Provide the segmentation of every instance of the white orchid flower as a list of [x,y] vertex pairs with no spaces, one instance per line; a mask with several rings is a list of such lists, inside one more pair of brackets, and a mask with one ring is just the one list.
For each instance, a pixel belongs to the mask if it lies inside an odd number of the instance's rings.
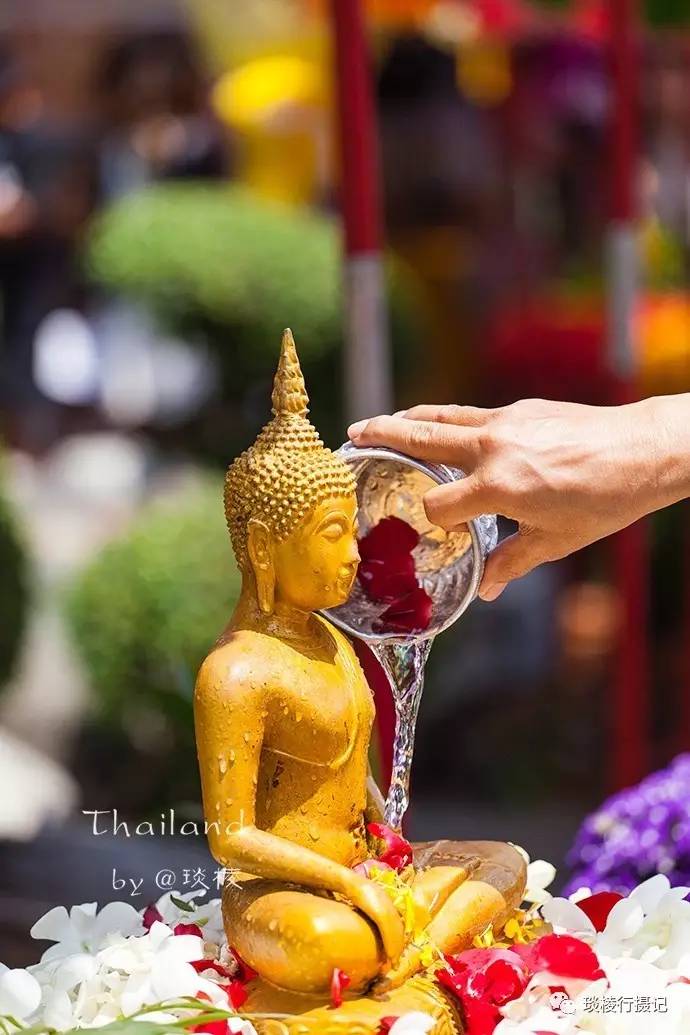
[[76,954],[98,952],[107,936],[114,933],[124,935],[144,933],[140,913],[129,904],[122,902],[111,902],[98,913],[96,902],[74,906],[69,912],[63,905],[52,909],[34,924],[30,933],[33,939],[51,941],[56,943],[43,953],[42,962]]
[[25,1020],[38,1009],[42,996],[41,987],[36,979],[25,969],[11,969],[0,963],[0,1016],[11,1016],[21,1021]]
[[542,905],[551,899],[551,894],[546,890],[553,882],[556,876],[556,867],[544,860],[536,860],[529,863],[527,869],[527,876],[526,889],[523,896],[523,901],[532,905]]
[[426,1035],[433,1030],[437,1022],[434,1017],[426,1013],[419,1011],[412,1011],[408,1013],[400,1016],[390,1027],[388,1035]]
[[166,925],[156,922],[144,937],[121,939],[99,951],[97,958],[100,965],[118,971],[127,977],[121,995],[121,1008],[124,1015],[136,1015],[144,1006],[195,995],[202,990],[215,1005],[227,1005],[227,998],[217,983],[201,978],[190,964],[203,957],[203,943],[200,938],[190,935],[175,936]]

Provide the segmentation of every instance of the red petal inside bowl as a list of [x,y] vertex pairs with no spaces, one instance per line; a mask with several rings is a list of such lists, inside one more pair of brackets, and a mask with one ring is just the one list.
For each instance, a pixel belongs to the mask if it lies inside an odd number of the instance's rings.
[[379,632],[392,632],[409,633],[422,631],[428,628],[432,614],[432,600],[428,593],[421,587],[417,587],[413,591],[393,602],[374,625],[374,631]]
[[419,541],[419,533],[410,525],[401,519],[391,515],[379,521],[359,542],[359,550],[362,560],[389,560],[412,551]]
[[364,591],[369,599],[379,602],[392,602],[412,592],[417,587],[414,560],[410,553],[394,557],[389,560],[372,559],[361,561],[358,570],[358,579]]

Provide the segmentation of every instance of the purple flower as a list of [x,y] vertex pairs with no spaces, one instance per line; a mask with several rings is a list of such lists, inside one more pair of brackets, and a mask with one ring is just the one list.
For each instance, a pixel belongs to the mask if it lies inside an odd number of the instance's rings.
[[568,895],[586,885],[592,892],[613,891],[626,894],[644,880],[657,873],[665,873],[672,886],[690,885],[690,753],[677,757],[667,768],[654,773],[637,785],[612,796],[583,822],[567,858],[572,874],[563,894]]

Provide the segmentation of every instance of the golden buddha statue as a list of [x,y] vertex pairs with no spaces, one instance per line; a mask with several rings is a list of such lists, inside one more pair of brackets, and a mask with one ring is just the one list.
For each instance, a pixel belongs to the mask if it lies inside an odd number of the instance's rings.
[[[195,724],[205,812],[212,856],[229,871],[223,894],[223,914],[228,941],[260,977],[251,984],[247,1011],[280,1014],[294,1020],[264,1021],[264,1032],[376,1032],[381,1017],[418,1008],[438,1017],[438,1033],[461,1031],[461,1023],[453,1005],[422,965],[422,956],[385,888],[352,868],[374,854],[367,843],[366,823],[382,820],[382,797],[369,771],[368,756],[374,713],[371,693],[349,640],[318,612],[347,600],[358,566],[356,493],[351,469],[323,445],[307,416],[308,400],[292,335],[285,331],[272,397],[274,416],[251,447],[231,464],[226,476],[225,509],[232,545],[242,576],[241,595],[227,627],[200,669],[195,690]],[[492,924],[502,923],[520,903],[526,877],[522,857],[510,846],[485,842],[442,842],[415,846],[415,867],[408,877],[418,914],[426,918],[426,939],[441,952],[456,952]],[[327,1004],[334,967],[351,979],[343,1006],[333,1011]]]

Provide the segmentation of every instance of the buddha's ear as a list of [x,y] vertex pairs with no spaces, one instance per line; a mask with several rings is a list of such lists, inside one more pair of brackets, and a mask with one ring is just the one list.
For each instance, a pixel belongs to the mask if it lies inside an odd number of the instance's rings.
[[274,608],[275,586],[275,577],[273,557],[273,540],[270,530],[264,522],[258,519],[253,518],[248,521],[247,532],[248,538],[247,545],[249,558],[255,577],[258,603],[261,611],[265,614],[272,614]]

